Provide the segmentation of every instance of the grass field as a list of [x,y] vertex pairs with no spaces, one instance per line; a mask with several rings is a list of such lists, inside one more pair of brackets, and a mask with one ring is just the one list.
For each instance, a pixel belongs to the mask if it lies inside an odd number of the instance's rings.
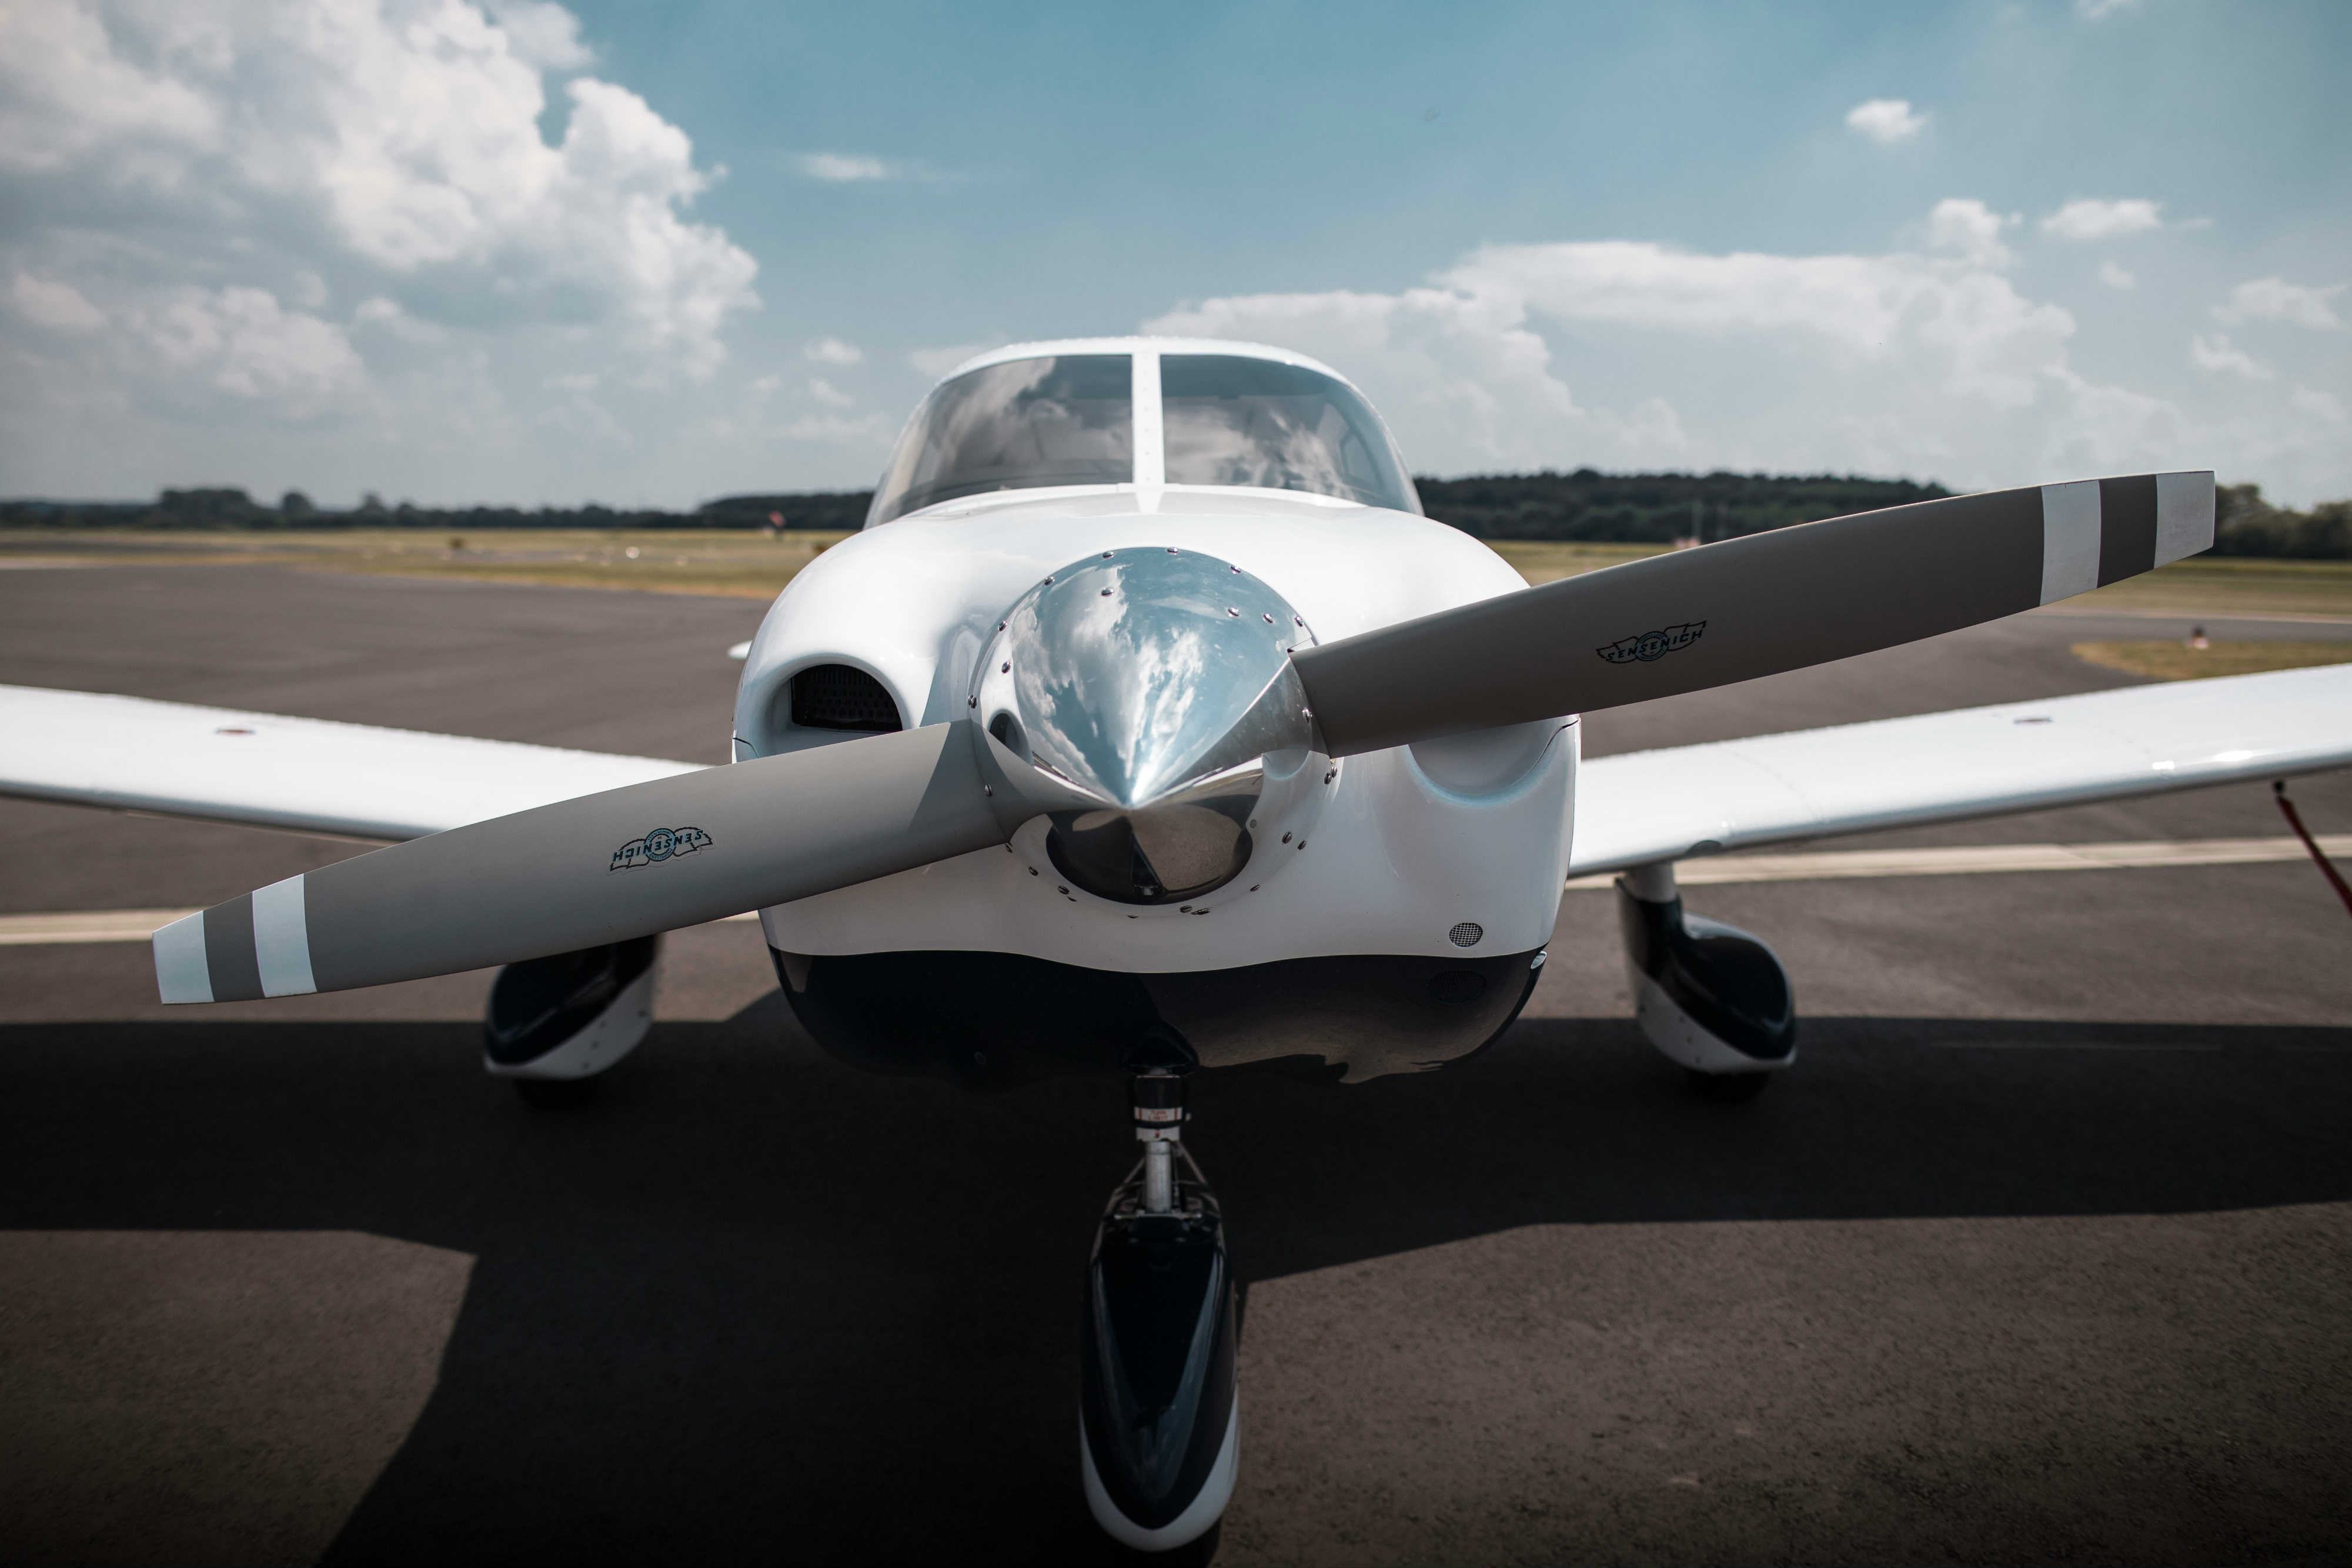
[[2263,615],[2288,618],[2352,618],[2352,561],[2192,558],[2065,602],[2067,610],[2164,613]]
[[[775,538],[747,530],[489,530],[457,536],[404,528],[198,533],[28,529],[0,532],[0,569],[52,565],[276,563],[315,570],[756,598],[771,598],[814,557],[846,535],[793,531]],[[2069,610],[2352,619],[2352,562],[2198,559],[2178,563],[2066,602]],[[1551,581],[1660,553],[1662,546],[1500,541],[1492,546],[1531,584]]]
[[1504,540],[1491,541],[1489,547],[1511,564],[1530,585],[1556,580],[1665,552],[1665,547],[1638,544],[1567,543]]
[[2074,655],[2094,665],[2168,681],[2188,680],[2352,663],[2352,642],[2315,643],[2284,641],[2214,642],[2201,650],[2174,640],[2086,641],[2070,645]]
[[152,565],[280,564],[313,570],[477,580],[769,599],[843,534],[793,531],[776,538],[747,530],[488,530],[467,535],[427,534],[415,529],[139,534],[31,530],[0,535],[0,566],[131,564]]

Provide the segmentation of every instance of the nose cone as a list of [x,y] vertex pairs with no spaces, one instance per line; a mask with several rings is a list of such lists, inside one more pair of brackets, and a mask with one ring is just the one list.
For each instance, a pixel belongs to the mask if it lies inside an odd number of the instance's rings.
[[1144,807],[1200,779],[1285,746],[1307,746],[1311,733],[1301,703],[1283,702],[1275,686],[1295,686],[1287,650],[1307,639],[1303,622],[1270,587],[1227,563],[1199,554],[1149,548],[1110,551],[1065,568],[1031,592],[1010,612],[982,694],[984,713],[993,700],[1020,725],[1030,759],[1115,807]]
[[1249,823],[1271,769],[1285,777],[1298,771],[1314,747],[1313,728],[1288,650],[1312,641],[1303,621],[1272,588],[1216,558],[1157,547],[1108,551],[1064,568],[1024,595],[986,652],[975,691],[977,717],[1011,756],[1083,794],[1098,809],[1053,813],[1051,853],[1055,870],[1099,895],[1128,903],[1160,904],[1223,885],[1249,861]]

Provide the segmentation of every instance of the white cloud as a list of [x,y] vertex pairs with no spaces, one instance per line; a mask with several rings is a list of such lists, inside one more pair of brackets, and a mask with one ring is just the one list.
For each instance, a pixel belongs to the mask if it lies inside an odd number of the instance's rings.
[[1953,254],[1972,264],[1997,268],[2012,265],[2015,256],[2000,240],[2003,228],[2019,221],[2017,216],[1994,214],[1981,200],[1949,197],[1938,203],[1928,216],[1927,236],[1928,248]]
[[2075,8],[2078,14],[2091,21],[2096,22],[2137,8],[2142,0],[2075,0]]
[[2137,287],[2137,277],[2133,273],[2111,260],[2102,260],[2096,274],[2098,281],[2105,287],[2122,291],[2129,291]]
[[2077,199],[2067,202],[2058,211],[2042,219],[2042,231],[2063,240],[2080,242],[2118,238],[2161,228],[2160,203],[2134,198],[2115,200]]
[[528,63],[552,72],[583,70],[594,63],[594,54],[581,41],[578,20],[562,5],[540,0],[488,0],[487,9],[506,35],[515,54]]
[[69,284],[36,278],[21,271],[15,275],[9,292],[9,302],[16,313],[33,324],[54,331],[80,332],[104,327],[107,317]]
[[131,313],[127,326],[163,364],[240,399],[276,401],[300,413],[356,382],[362,375],[362,362],[342,328],[299,310],[288,310],[268,291],[242,287],[209,290],[184,287],[138,308]]
[[1927,126],[1927,115],[1915,111],[1907,99],[1874,99],[1856,105],[1843,118],[1846,127],[1882,145],[1893,145],[1914,139]]
[[2344,401],[2333,393],[2306,387],[2296,387],[2290,395],[2289,405],[2295,411],[2331,425],[2341,426],[2349,423]]
[[1586,465],[1619,468],[1689,465],[1909,475],[1965,486],[2031,483],[2053,474],[2126,471],[2178,458],[2182,416],[2169,401],[2089,379],[2069,359],[2076,321],[2063,307],[2023,296],[1989,260],[1999,228],[1989,211],[1947,208],[1945,233],[1972,243],[1956,258],[1901,250],[1879,255],[1700,254],[1625,240],[1480,247],[1420,287],[1395,292],[1235,296],[1192,304],[1142,324],[1146,330],[1265,340],[1312,353],[1348,371],[1386,412],[1419,471],[1443,473]]
[[812,340],[804,345],[803,351],[805,358],[813,362],[842,367],[856,365],[864,360],[864,353],[858,347],[837,338],[826,337]]
[[824,406],[838,409],[853,406],[857,400],[853,395],[841,392],[822,377],[812,377],[807,383],[808,391],[812,398]]
[[[571,13],[542,0],[362,0],[295,7],[204,0],[138,6],[91,0],[17,0],[0,9],[0,183],[11,214],[5,255],[31,280],[71,273],[80,309],[50,294],[52,326],[60,309],[88,329],[79,370],[132,404],[162,399],[184,417],[188,390],[319,410],[372,389],[371,418],[402,412],[381,399],[387,375],[425,390],[427,422],[499,392],[488,382],[503,373],[519,392],[557,374],[604,373],[609,385],[708,378],[724,360],[727,322],[754,306],[755,262],[720,230],[684,215],[717,174],[695,165],[689,139],[628,89],[584,76],[566,82],[561,139],[543,135],[547,72],[591,63]],[[366,300],[341,327],[326,308],[336,297]],[[17,319],[41,319],[22,286],[12,294]],[[180,392],[147,383],[157,373],[181,378]],[[455,379],[478,382],[475,393],[453,395]]]
[[193,155],[215,151],[226,136],[229,104],[173,73],[180,62],[216,54],[205,29],[169,13],[116,21],[147,47],[118,53],[96,9],[51,0],[26,0],[0,10],[0,168],[33,172],[59,172],[101,152],[110,152],[106,175],[121,184],[173,184]]
[[440,499],[548,500],[694,494],[726,455],[675,437],[693,418],[688,396],[724,400],[723,366],[736,324],[758,304],[754,259],[693,206],[723,172],[700,160],[687,134],[634,90],[600,78],[572,13],[539,0],[0,0],[0,468],[14,488],[120,496],[214,474],[268,491],[291,484],[327,500],[369,488]]
[[2273,379],[2273,371],[2231,344],[2227,335],[2217,333],[2210,340],[2201,335],[2192,335],[2189,357],[2199,369],[2210,372],[2234,374],[2251,381],[2263,382]]
[[2231,324],[2255,320],[2282,322],[2315,329],[2336,329],[2342,324],[2331,303],[2347,286],[2312,287],[2291,284],[2274,276],[2238,284],[2223,304],[2214,308],[2213,314],[2219,319]]
[[362,334],[374,333],[406,345],[436,345],[447,341],[451,333],[438,325],[413,317],[394,300],[379,296],[363,300],[352,313],[352,327]]
[[868,446],[891,434],[888,423],[881,414],[874,413],[853,419],[836,413],[803,417],[782,425],[780,434],[790,440],[845,445],[856,448]]
[[918,350],[908,353],[908,362],[922,375],[934,379],[943,377],[963,361],[1003,343],[1005,340],[1000,338],[992,340]]
[[793,163],[803,175],[827,183],[892,181],[905,177],[905,171],[898,165],[877,156],[832,152],[808,152],[793,155]]

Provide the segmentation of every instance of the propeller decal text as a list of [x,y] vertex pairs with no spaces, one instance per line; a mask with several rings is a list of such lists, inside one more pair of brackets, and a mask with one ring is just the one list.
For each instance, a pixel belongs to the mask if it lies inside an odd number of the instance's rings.
[[1615,664],[1635,661],[1651,662],[1697,641],[1707,624],[1700,621],[1664,628],[1624,638],[1613,643],[1597,648],[1596,653],[1606,661]]
[[706,831],[697,827],[683,827],[657,829],[613,851],[610,870],[628,869],[654,863],[709,847],[713,841]]

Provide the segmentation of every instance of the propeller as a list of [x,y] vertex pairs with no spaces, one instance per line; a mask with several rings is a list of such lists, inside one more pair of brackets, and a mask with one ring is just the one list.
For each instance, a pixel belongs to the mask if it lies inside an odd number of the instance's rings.
[[984,783],[973,749],[974,727],[960,722],[859,739],[657,779],[512,814],[385,848],[278,883],[161,928],[152,940],[164,1002],[232,1000],[347,988],[505,964],[670,930],[858,883],[995,844],[1051,801],[1017,800]]
[[[163,927],[152,941],[164,1002],[223,1001],[347,988],[489,967],[617,942],[809,896],[1004,842],[1045,812],[1143,812],[1202,782],[1176,777],[1149,800],[1112,799],[981,729],[977,683],[971,718],[691,772],[550,805],[383,849],[281,882]],[[1288,653],[1275,642],[1270,693],[1302,691],[1330,757],[1721,685],[1920,639],[2068,597],[2209,548],[2214,527],[2212,475],[2196,472],[2108,479],[1954,497],[1790,528],[1617,567]],[[1165,703],[1190,713],[1200,680],[1168,681],[1165,639],[1220,636],[1262,638],[1282,617],[1224,608],[1241,569],[1213,574],[1222,598],[1170,600],[1182,612],[1155,632],[1123,601],[1100,612],[1131,632],[1128,643],[1051,638],[1014,657],[1109,662],[1073,705]],[[1265,716],[1245,702],[1224,736],[1192,737],[1188,746],[1224,768],[1272,743],[1248,727]],[[1087,570],[1136,570],[1108,554]]]
[[1601,709],[1742,681],[1923,639],[2064,599],[2210,547],[2214,525],[2212,475],[2203,472],[2120,477],[1949,497],[1778,529],[1628,563],[1298,651],[1292,656],[1329,756],[1352,755],[1452,734]]

